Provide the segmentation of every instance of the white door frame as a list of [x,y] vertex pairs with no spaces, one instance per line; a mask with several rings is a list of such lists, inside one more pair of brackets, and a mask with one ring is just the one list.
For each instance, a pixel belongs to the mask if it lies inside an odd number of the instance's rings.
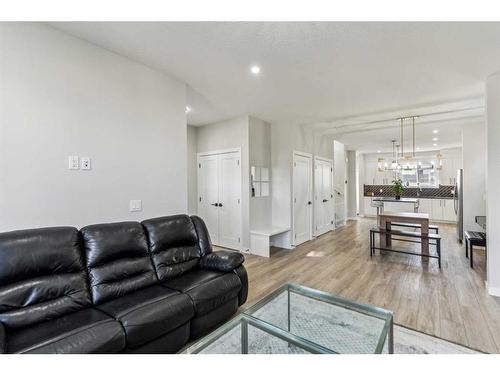
[[[309,153],[293,150],[292,165],[291,167],[292,171],[291,188],[292,196],[291,194],[292,212],[292,221],[291,225],[292,233],[292,242],[293,246],[296,246],[295,235],[295,200],[294,178],[293,173],[296,160],[296,156],[305,157],[310,159],[311,163],[311,167],[309,171],[310,181],[309,186],[309,201],[313,202],[313,155]],[[310,207],[309,234],[309,239],[307,240],[312,240],[313,236],[313,206],[311,203]]]
[[316,189],[315,170],[317,161],[321,161],[329,163],[331,168],[330,181],[331,190],[330,193],[330,197],[332,208],[332,212],[333,216],[331,219],[331,223],[327,232],[332,230],[334,229],[335,213],[334,190],[333,186],[334,182],[333,173],[334,164],[332,159],[314,155],[313,172],[314,170],[313,177],[314,178],[313,185],[313,230],[313,236],[317,236],[326,233],[324,232],[319,234],[316,230],[317,222],[317,218],[318,202],[315,195],[316,192],[315,187]]
[[[197,162],[198,166],[197,173],[197,213],[200,214],[200,202],[201,196],[199,194],[201,190],[200,185],[200,178],[201,158],[205,156],[217,155],[231,153],[237,153],[240,161],[240,169],[241,173],[240,180],[241,178],[240,189],[240,202],[239,206],[240,228],[240,239],[239,248],[235,249],[241,252],[243,249],[243,215],[242,210],[243,202],[243,169],[241,155],[241,148],[232,148],[230,149],[225,149],[217,150],[202,152],[197,152]],[[217,243],[213,245],[219,246]]]

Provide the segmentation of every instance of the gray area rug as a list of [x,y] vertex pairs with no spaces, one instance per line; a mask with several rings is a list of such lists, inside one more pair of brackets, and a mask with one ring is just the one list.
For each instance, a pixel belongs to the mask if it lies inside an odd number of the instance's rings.
[[[291,297],[290,321],[292,333],[328,348],[339,353],[352,354],[356,353],[367,354],[374,353],[384,325],[384,321],[374,317],[352,311],[330,304],[315,300],[293,293]],[[479,352],[461,345],[400,326],[394,325],[394,353],[399,354],[471,354]],[[255,354],[299,354],[307,352],[276,337],[270,335],[250,325],[248,331],[248,352]],[[283,293],[274,300],[267,304],[252,315],[285,330],[288,330],[288,307],[287,294]],[[202,353],[221,354],[241,354],[241,327],[237,326],[225,334],[216,341],[204,349]],[[383,352],[388,353],[387,342]]]

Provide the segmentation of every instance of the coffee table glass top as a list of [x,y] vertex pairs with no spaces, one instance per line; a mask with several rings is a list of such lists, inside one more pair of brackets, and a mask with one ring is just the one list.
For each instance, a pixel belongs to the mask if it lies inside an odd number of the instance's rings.
[[184,353],[228,354],[266,354],[345,353],[380,353],[384,351],[393,352],[393,312],[368,305],[362,304],[323,292],[295,284],[286,284],[281,287],[215,331],[185,349]]

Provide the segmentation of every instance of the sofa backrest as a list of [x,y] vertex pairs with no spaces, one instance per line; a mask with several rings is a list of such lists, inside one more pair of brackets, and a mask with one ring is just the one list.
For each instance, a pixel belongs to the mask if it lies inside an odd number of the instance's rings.
[[146,220],[142,222],[147,234],[149,249],[158,278],[162,281],[168,280],[178,276],[190,270],[198,265],[201,254],[198,237],[194,223],[188,215],[175,215]]
[[57,318],[66,314],[83,309],[90,304],[90,299],[84,265],[80,237],[78,230],[70,227],[46,228],[14,231],[0,234],[0,321],[8,329],[16,329]]
[[93,303],[98,304],[127,294],[158,282],[148,251],[147,241],[142,225],[137,222],[118,222],[120,223],[100,224],[87,226],[81,229],[86,263],[89,275],[90,289]]

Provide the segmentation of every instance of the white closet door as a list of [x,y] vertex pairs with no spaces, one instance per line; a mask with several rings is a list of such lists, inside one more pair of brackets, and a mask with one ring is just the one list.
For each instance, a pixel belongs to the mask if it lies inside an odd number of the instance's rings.
[[294,154],[293,167],[293,221],[294,245],[298,245],[311,239],[312,237],[312,157],[300,154]]
[[314,182],[315,190],[315,235],[319,236],[333,229],[332,220],[333,222],[333,202],[332,195],[333,165],[331,161],[315,158],[315,178]]
[[241,166],[239,153],[228,153],[220,155],[220,165],[219,202],[221,206],[219,208],[219,242],[220,246],[236,249],[240,249],[241,233]]
[[210,155],[206,156],[200,156],[199,161],[198,187],[199,191],[198,213],[205,223],[209,232],[213,244],[219,244],[219,209],[218,205],[219,201],[219,155]]

